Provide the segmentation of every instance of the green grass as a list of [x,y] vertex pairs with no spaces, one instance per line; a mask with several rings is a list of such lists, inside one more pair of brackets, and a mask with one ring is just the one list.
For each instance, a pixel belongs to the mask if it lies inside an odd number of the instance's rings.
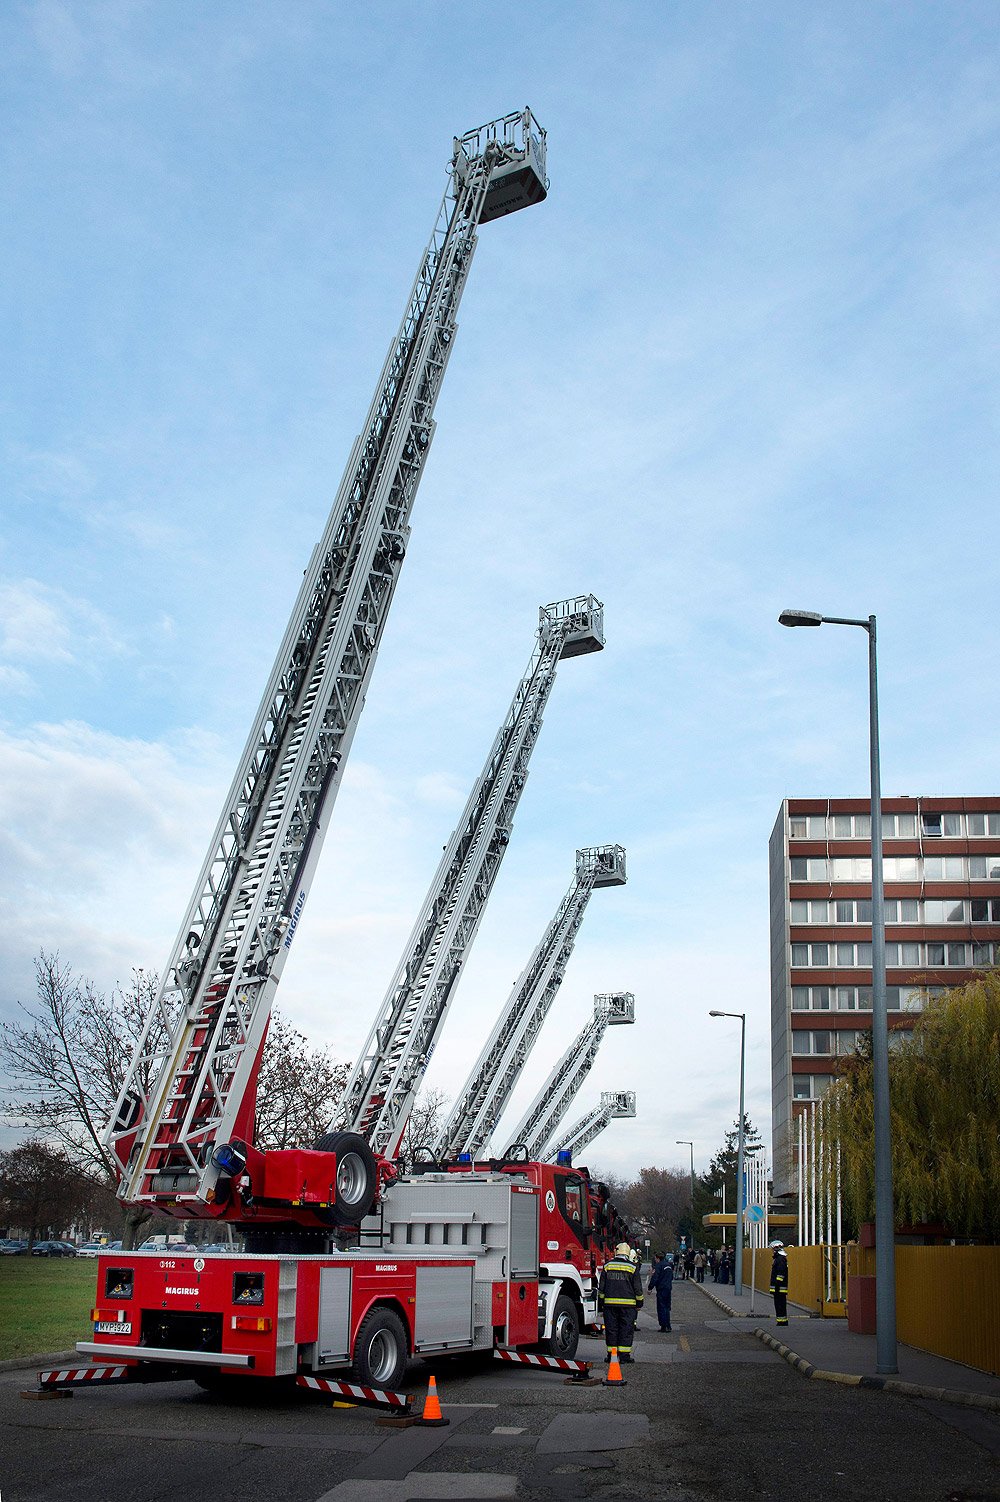
[[96,1301],[97,1260],[90,1259],[25,1257],[0,1257],[0,1360],[54,1353],[73,1349],[77,1340],[93,1338],[90,1312]]

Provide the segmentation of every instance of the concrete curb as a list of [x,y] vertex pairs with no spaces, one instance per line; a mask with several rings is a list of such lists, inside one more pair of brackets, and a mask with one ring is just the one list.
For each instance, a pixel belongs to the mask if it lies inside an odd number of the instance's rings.
[[739,1314],[732,1310],[728,1304],[704,1285],[695,1284],[702,1293],[712,1301],[715,1305],[734,1318],[746,1318],[750,1317],[749,1315]]
[[51,1367],[63,1367],[69,1364],[77,1364],[82,1361],[77,1350],[60,1352],[13,1358],[0,1361],[0,1373],[37,1368],[44,1369]]
[[[816,1367],[759,1326],[752,1331],[759,1340],[780,1355],[801,1374],[809,1378],[841,1385],[884,1391],[902,1396],[926,1398],[990,1412],[1000,1412],[1000,1397],[906,1382],[896,1378],[827,1371]],[[696,1285],[709,1299],[733,1318],[742,1319],[759,1317],[733,1311],[727,1303],[703,1285]]]
[[902,1396],[930,1399],[991,1412],[1000,1412],[1000,1397],[907,1382],[896,1378],[827,1371],[815,1367],[769,1333],[758,1327],[752,1332],[761,1342],[780,1355],[805,1377],[842,1385],[882,1391]]

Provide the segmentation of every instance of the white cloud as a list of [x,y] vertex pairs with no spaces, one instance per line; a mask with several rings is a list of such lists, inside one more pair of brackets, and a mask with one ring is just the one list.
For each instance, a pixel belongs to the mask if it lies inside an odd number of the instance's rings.
[[72,596],[62,589],[30,578],[0,584],[0,657],[9,663],[90,665],[95,656],[121,655],[126,649],[106,616],[87,601]]

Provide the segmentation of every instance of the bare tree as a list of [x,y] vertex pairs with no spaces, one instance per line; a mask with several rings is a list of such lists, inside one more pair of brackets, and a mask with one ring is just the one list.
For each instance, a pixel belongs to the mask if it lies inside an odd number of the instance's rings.
[[[7,1024],[0,1039],[0,1060],[14,1083],[5,1093],[8,1116],[16,1114],[43,1143],[60,1148],[78,1171],[113,1190],[118,1180],[118,1164],[100,1138],[112,1112],[158,983],[154,973],[136,969],[127,988],[116,988],[109,998],[61,962],[58,954],[42,953],[35,959],[36,997],[34,1005],[18,1003],[26,1021]],[[141,1209],[126,1216],[126,1240],[149,1215]]]
[[276,1010],[271,1017],[258,1080],[255,1143],[261,1150],[312,1146],[328,1127],[347,1080],[349,1065],[333,1060],[327,1048],[311,1048],[305,1036],[291,1027]]
[[[44,1145],[61,1150],[80,1174],[113,1192],[118,1187],[119,1163],[100,1138],[113,1111],[158,988],[157,974],[136,968],[127,987],[116,987],[109,998],[59,960],[59,955],[41,952],[35,962],[36,998],[33,1004],[19,1003],[24,1020],[8,1024],[0,1037],[0,1062],[13,1083],[5,1093],[7,1119],[22,1122]],[[257,1145],[265,1149],[312,1144],[326,1130],[347,1077],[348,1067],[333,1060],[326,1049],[310,1049],[306,1039],[274,1012],[262,1060],[257,1093]],[[130,1247],[152,1213],[146,1207],[127,1207],[123,1240]],[[139,1081],[144,1090],[153,1081]]]
[[441,1089],[425,1089],[418,1094],[410,1113],[400,1146],[400,1155],[410,1163],[414,1154],[420,1148],[432,1148],[443,1127],[445,1109],[450,1103],[450,1099]]

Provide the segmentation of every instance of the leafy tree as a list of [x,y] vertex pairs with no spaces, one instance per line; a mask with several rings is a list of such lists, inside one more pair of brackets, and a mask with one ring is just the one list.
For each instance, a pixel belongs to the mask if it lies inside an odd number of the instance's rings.
[[[892,1159],[896,1223],[944,1222],[956,1236],[1000,1237],[1000,1019],[1000,973],[990,971],[938,998],[929,998],[910,1038],[891,1052],[889,1061]],[[858,1222],[872,1218],[874,1211],[873,1067],[870,1045],[858,1049],[825,1099],[829,1129],[840,1145],[841,1173],[848,1209]]]
[[[716,1153],[705,1173],[701,1177],[701,1182],[707,1194],[713,1198],[720,1195],[724,1186],[727,1210],[735,1211],[737,1203],[736,1186],[738,1159],[739,1118],[726,1133],[723,1147]],[[746,1114],[744,1120],[744,1140],[745,1152],[763,1147],[763,1139]],[[720,1207],[713,1203],[711,1208],[716,1209]]]
[[0,1155],[0,1214],[9,1225],[28,1231],[31,1245],[42,1234],[47,1235],[71,1224],[85,1204],[93,1186],[83,1177],[64,1151],[52,1148],[34,1139]]

